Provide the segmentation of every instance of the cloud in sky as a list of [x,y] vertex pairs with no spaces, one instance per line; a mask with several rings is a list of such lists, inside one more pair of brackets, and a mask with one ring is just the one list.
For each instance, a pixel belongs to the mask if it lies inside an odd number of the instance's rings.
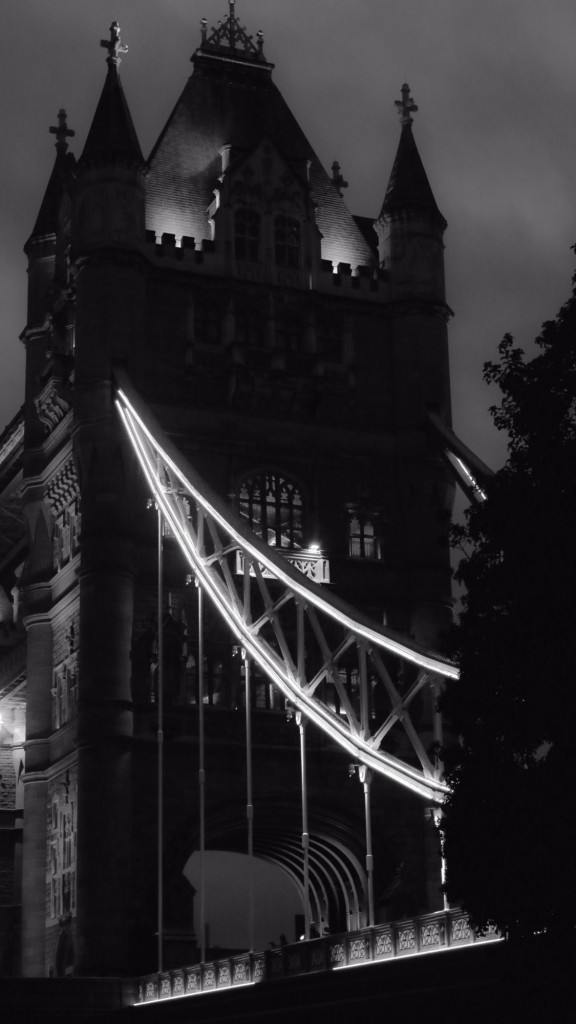
[[[408,81],[419,109],[413,130],[439,205],[449,224],[446,240],[448,302],[456,313],[450,328],[455,424],[462,438],[493,464],[503,458],[503,442],[494,431],[486,409],[498,398],[482,384],[482,363],[496,355],[497,342],[508,329],[526,346],[569,295],[573,258],[569,250],[576,237],[576,149],[572,124],[576,98],[573,40],[576,36],[576,6],[568,0],[397,0],[237,0],[237,14],[250,31],[264,29],[266,58],[276,63],[275,80],[325,165],[337,158],[350,185],[345,198],[354,213],[377,216],[400,135],[394,104],[403,82]],[[47,134],[63,104],[76,134],[71,147],[79,155],[105,78],[105,52],[98,47],[112,20],[118,19],[129,50],[120,72],[144,153],[149,152],[192,70],[188,60],[198,43],[201,16],[212,24],[227,14],[227,0],[99,0],[98,5],[69,0],[22,0],[3,9],[3,59],[0,69],[0,120],[4,134],[0,163],[0,260],[2,375],[0,382],[0,420],[4,423],[15,413],[22,398],[23,349],[18,337],[25,324],[25,260],[21,249],[31,229],[52,166],[54,138]]]

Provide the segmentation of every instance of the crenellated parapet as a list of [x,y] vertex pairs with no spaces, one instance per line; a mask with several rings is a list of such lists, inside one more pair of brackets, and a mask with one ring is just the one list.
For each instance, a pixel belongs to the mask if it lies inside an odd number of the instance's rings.
[[[208,277],[229,277],[224,243],[204,239],[198,242],[190,236],[177,237],[174,233],[164,232],[159,238],[153,230],[147,230],[143,252],[154,268],[176,269]],[[342,261],[335,266],[331,260],[321,259],[312,280],[313,289],[318,292],[362,298],[369,302],[383,303],[389,299],[389,272],[386,268],[361,265],[355,267]],[[249,267],[236,267],[234,277],[240,281],[256,284],[273,284],[282,288],[298,288],[309,291],[311,284],[295,271],[278,269],[271,279],[269,268],[264,265],[253,264]]]

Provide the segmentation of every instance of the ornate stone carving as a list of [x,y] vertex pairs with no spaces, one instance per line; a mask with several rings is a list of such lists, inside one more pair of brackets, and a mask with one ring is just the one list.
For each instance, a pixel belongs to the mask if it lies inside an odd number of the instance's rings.
[[38,417],[43,426],[45,433],[48,434],[58,425],[65,416],[71,407],[70,403],[59,391],[58,383],[54,379],[50,379],[38,396],[34,399],[34,403]]
[[207,20],[203,18],[201,22],[201,49],[206,52],[213,52],[221,55],[238,56],[248,59],[264,62],[263,45],[263,32],[257,31],[255,44],[253,37],[237,20],[235,10],[235,0],[229,0],[229,13],[223,22],[219,21],[208,36]]
[[47,916],[49,920],[65,920],[76,915],[76,867],[77,845],[77,771],[74,766],[49,783],[47,808],[48,812],[47,832],[48,836],[47,876]]

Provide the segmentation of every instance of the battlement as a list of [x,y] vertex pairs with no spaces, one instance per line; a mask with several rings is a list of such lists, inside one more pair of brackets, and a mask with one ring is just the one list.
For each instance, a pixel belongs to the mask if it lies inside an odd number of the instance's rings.
[[[192,237],[184,235],[179,240],[174,233],[164,232],[159,239],[154,230],[147,230],[145,237],[145,251],[155,265],[167,264],[171,265],[180,264],[186,269],[192,269],[196,272],[228,277],[232,271],[223,250],[215,241],[203,239],[198,242]],[[319,269],[313,268],[311,275],[313,288],[322,292],[338,293],[380,302],[388,298],[389,273],[385,269],[362,265],[353,268],[350,263],[340,262],[335,266],[331,260],[321,259]],[[237,262],[231,276],[256,283],[274,284],[283,287],[309,288],[310,275],[303,269],[278,268],[264,262],[255,263]]]

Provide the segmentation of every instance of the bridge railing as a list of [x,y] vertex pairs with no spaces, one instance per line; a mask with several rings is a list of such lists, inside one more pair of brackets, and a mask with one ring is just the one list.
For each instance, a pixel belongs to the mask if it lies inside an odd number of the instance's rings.
[[245,985],[362,965],[416,955],[423,955],[451,948],[501,940],[495,929],[482,936],[475,935],[464,912],[460,908],[428,914],[397,922],[383,924],[357,931],[332,935],[254,953],[245,953],[145,976],[138,980],[138,1000],[140,1004],[222,990]]

